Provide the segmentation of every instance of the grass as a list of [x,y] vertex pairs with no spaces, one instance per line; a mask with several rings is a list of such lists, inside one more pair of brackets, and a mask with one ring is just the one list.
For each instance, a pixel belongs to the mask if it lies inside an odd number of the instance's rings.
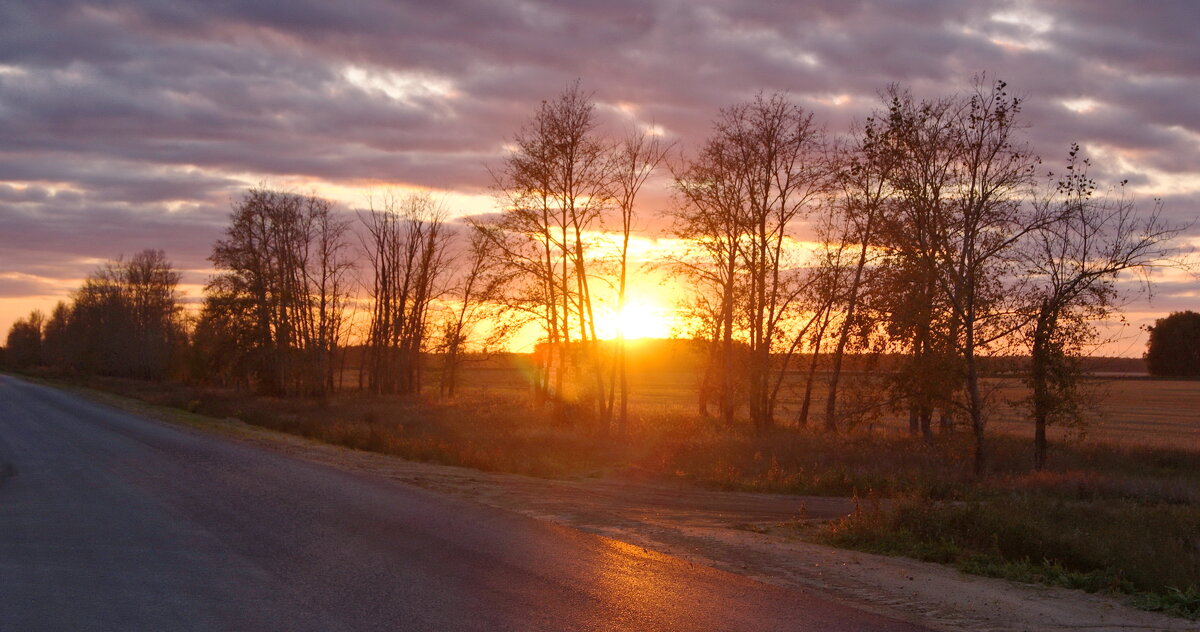
[[[883,424],[839,436],[786,426],[763,436],[698,416],[686,405],[688,380],[675,375],[645,386],[651,396],[634,402],[635,416],[626,436],[615,436],[578,414],[563,424],[545,410],[531,406],[512,374],[494,371],[486,376],[487,388],[469,388],[453,399],[341,394],[319,401],[271,399],[225,390],[102,378],[75,379],[85,385],[180,410],[188,423],[203,424],[203,418],[228,418],[337,445],[423,461],[546,477],[617,476],[681,480],[716,489],[819,495],[856,496],[866,499],[852,516],[827,524],[817,537],[833,545],[950,564],[974,574],[1131,595],[1137,606],[1192,618],[1200,616],[1200,456],[1196,423],[1148,424],[1155,440],[1144,443],[1132,434],[1136,421],[1123,425],[1126,440],[1055,442],[1049,472],[1032,472],[1030,438],[998,429],[991,437],[991,472],[981,481],[971,476],[971,440],[966,432],[949,433],[930,447]],[[1197,390],[1191,386],[1143,381],[1138,389],[1113,388],[1131,400],[1109,405],[1110,410],[1133,410],[1144,398],[1165,407],[1189,406]]]
[[860,503],[852,515],[826,524],[819,539],[836,546],[953,565],[966,572],[1024,582],[1048,584],[1089,591],[1134,595],[1135,605],[1189,618],[1200,618],[1200,508],[1196,505],[1113,498],[1075,499],[1052,494],[1025,491],[991,495],[977,500],[948,502],[913,496],[894,503],[887,511],[871,503]]

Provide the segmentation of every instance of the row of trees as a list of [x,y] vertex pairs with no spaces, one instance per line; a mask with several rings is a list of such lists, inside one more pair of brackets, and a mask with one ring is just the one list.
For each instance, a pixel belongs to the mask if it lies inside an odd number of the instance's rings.
[[[677,157],[659,135],[641,129],[614,136],[601,128],[591,96],[574,84],[538,109],[493,173],[501,210],[463,223],[449,222],[450,212],[427,195],[375,199],[355,220],[319,197],[255,188],[235,203],[225,235],[212,249],[213,275],[191,332],[186,362],[196,378],[283,396],[321,396],[343,384],[348,344],[357,342],[358,387],[378,393],[418,393],[430,354],[442,357],[440,390],[452,394],[465,349],[497,346],[519,327],[534,326],[542,340],[531,377],[533,396],[561,416],[582,415],[621,432],[627,421],[628,383],[623,340],[601,341],[601,312],[623,309],[633,266],[629,252],[643,186],[665,169],[674,188],[670,233],[683,246],[665,265],[679,282],[691,335],[704,345],[707,364],[699,389],[699,410],[733,424],[743,409],[760,433],[779,423],[781,394],[801,375],[795,424],[806,425],[817,410],[827,431],[838,431],[888,409],[907,412],[911,432],[933,441],[935,420],[965,419],[976,439],[975,467],[982,472],[987,460],[984,358],[1014,353],[1029,357],[1030,411],[1037,427],[1038,463],[1045,462],[1045,426],[1078,414],[1078,357],[1096,336],[1093,325],[1120,305],[1119,275],[1166,263],[1177,228],[1162,223],[1156,208],[1141,216],[1129,200],[1093,181],[1078,147],[1071,147],[1063,173],[1045,177],[1024,141],[1020,102],[1003,83],[979,80],[964,94],[920,101],[896,85],[884,91],[878,111],[845,135],[833,139],[807,111],[783,94],[763,95],[720,111],[709,137],[690,155]],[[10,331],[9,357],[122,375],[163,377],[186,342],[173,271],[160,252],[148,251],[104,267],[47,320],[36,314]],[[813,401],[820,381],[825,381],[824,401]]]
[[[979,80],[968,94],[920,101],[896,86],[885,91],[882,107],[842,143],[830,143],[805,110],[781,95],[762,96],[722,111],[706,144],[673,174],[681,202],[673,212],[676,234],[692,247],[675,265],[691,282],[699,336],[710,341],[710,363],[701,397],[701,410],[708,410],[707,390],[716,390],[721,417],[732,423],[738,403],[744,403],[756,428],[767,430],[776,423],[776,404],[793,356],[804,351],[810,361],[797,423],[807,423],[818,358],[828,355],[824,425],[830,431],[884,405],[909,411],[910,430],[932,442],[934,413],[966,419],[975,437],[977,472],[986,467],[986,411],[980,358],[1017,352],[1029,355],[1030,408],[1036,424],[1038,465],[1045,462],[1045,425],[1077,412],[1078,367],[1074,361],[1095,337],[1093,323],[1108,316],[1122,298],[1116,281],[1122,272],[1165,264],[1172,251],[1168,243],[1180,228],[1163,224],[1156,209],[1142,217],[1124,197],[1098,194],[1077,146],[1070,150],[1064,174],[1039,181],[1038,160],[1022,141],[1021,100],[1009,94],[1005,83]],[[893,366],[874,401],[838,406],[846,353],[891,357]],[[818,244],[807,248],[800,242],[815,232]]]
[[250,190],[235,207],[225,237],[216,243],[210,258],[218,272],[209,283],[195,333],[198,360],[205,378],[242,386],[253,384],[260,390],[275,395],[321,395],[333,389],[338,349],[345,339],[351,288],[347,275],[352,263],[347,251],[349,223],[334,211],[330,202],[312,195],[300,195],[258,188]]
[[7,342],[7,362],[18,367],[47,365],[75,371],[147,379],[160,379],[179,372],[188,340],[177,288],[180,276],[160,250],[145,250],[128,259],[119,259],[106,263],[90,275],[68,301],[58,303],[48,317],[37,311],[12,325]]
[[199,378],[281,396],[324,396],[346,382],[348,344],[356,342],[357,387],[377,393],[415,393],[421,390],[427,355],[440,352],[443,358],[440,389],[452,395],[464,350],[476,342],[475,348],[496,346],[510,330],[500,325],[476,337],[477,326],[495,312],[487,302],[497,281],[480,235],[464,239],[462,228],[448,222],[448,210],[427,194],[383,197],[358,214],[357,223],[334,210],[330,202],[319,197],[255,188],[236,203],[224,238],[217,242],[210,258],[218,272],[207,285],[193,340]]

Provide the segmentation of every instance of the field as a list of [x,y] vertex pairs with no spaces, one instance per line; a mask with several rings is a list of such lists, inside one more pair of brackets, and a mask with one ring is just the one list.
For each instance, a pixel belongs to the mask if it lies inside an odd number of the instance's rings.
[[[1200,451],[1200,380],[1177,380],[1150,378],[1144,375],[1101,376],[1090,380],[1085,386],[1088,397],[1085,426],[1073,428],[1051,428],[1051,440]],[[639,371],[631,376],[631,407],[635,414],[650,411],[692,415],[696,409],[697,373],[690,371]],[[989,432],[1032,438],[1033,426],[1021,408],[1020,401],[1028,395],[1028,389],[1015,378],[992,378],[983,380],[989,403]],[[469,366],[465,372],[462,393],[476,396],[489,393],[522,394],[528,389],[524,374],[518,367],[493,366]],[[791,374],[781,390],[779,422],[782,426],[794,425],[802,396],[803,375]],[[882,410],[878,419],[863,431],[894,434],[907,432],[907,419],[895,411]],[[826,393],[823,376],[818,373],[812,396],[811,423],[819,424]]]

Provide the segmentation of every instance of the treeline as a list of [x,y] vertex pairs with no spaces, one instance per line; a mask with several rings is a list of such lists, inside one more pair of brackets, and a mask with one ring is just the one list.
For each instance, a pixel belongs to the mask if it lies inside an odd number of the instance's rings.
[[[447,222],[447,211],[429,195],[389,197],[359,214],[357,223],[318,197],[254,187],[234,204],[229,226],[208,257],[216,270],[205,286],[202,307],[192,315],[183,311],[178,288],[180,276],[161,251],[149,250],[101,265],[67,301],[59,303],[48,318],[39,311],[17,321],[8,334],[5,363],[16,368],[43,366],[72,372],[150,379],[177,379],[280,396],[322,397],[340,388],[357,388],[379,393],[417,393],[424,387],[426,366],[437,356],[440,391],[453,395],[458,367],[467,353],[499,349],[511,331],[500,316],[486,329],[479,326],[501,310],[490,303],[495,282],[482,240],[463,236],[466,231]],[[354,341],[357,353],[346,353]]]
[[[185,324],[174,288],[179,275],[153,250],[103,268],[47,320],[36,315],[17,324],[9,336],[9,361],[18,364],[40,361],[86,371],[146,377],[178,376],[280,396],[320,396],[349,385],[377,393],[415,393],[425,389],[430,362],[437,358],[439,391],[451,394],[466,350],[499,347],[514,331],[533,326],[541,341],[529,379],[534,400],[564,419],[587,419],[620,433],[627,423],[629,384],[624,340],[601,343],[602,318],[625,307],[630,277],[642,270],[631,254],[645,184],[657,178],[668,182],[675,197],[662,211],[676,245],[661,268],[673,277],[690,334],[705,349],[697,409],[732,425],[745,416],[759,433],[783,423],[841,431],[890,410],[907,414],[911,432],[928,440],[960,419],[975,435],[977,472],[987,467],[985,357],[1028,355],[1029,411],[1036,423],[1038,464],[1045,462],[1045,426],[1080,414],[1079,359],[1097,335],[1093,323],[1108,317],[1121,300],[1120,274],[1168,264],[1177,228],[1160,221],[1157,206],[1141,215],[1117,185],[1101,185],[1088,176],[1089,162],[1074,145],[1057,173],[1047,173],[1025,143],[1022,103],[1002,82],[979,79],[963,94],[919,100],[900,86],[887,87],[875,112],[849,131],[834,135],[785,94],[764,94],[719,111],[708,138],[683,155],[653,127],[614,134],[601,126],[592,97],[575,84],[542,105],[513,139],[508,156],[492,169],[499,212],[458,221],[429,195],[378,198],[354,217],[316,196],[252,188],[234,206],[228,229],[209,257],[216,269],[194,322]],[[344,350],[353,340],[364,347],[348,385]],[[791,419],[781,419],[780,395],[794,390],[801,404]],[[887,370],[871,371],[872,358],[887,358]]]
[[80,372],[147,379],[158,379],[182,375],[188,343],[188,332],[177,289],[179,274],[160,250],[145,250],[128,259],[119,259],[106,263],[90,275],[67,302],[59,302],[48,317],[37,311],[15,323],[8,334],[5,359],[9,365],[19,368],[41,365]]
[[[1023,140],[1022,102],[1002,82],[980,79],[964,94],[919,100],[897,85],[886,88],[877,111],[848,133],[834,138],[806,110],[783,94],[763,95],[721,110],[707,139],[690,155],[671,157],[658,136],[638,132],[614,139],[600,129],[590,97],[573,84],[557,99],[545,102],[517,138],[496,179],[506,205],[497,216],[475,222],[505,274],[499,296],[538,323],[545,341],[534,379],[535,395],[561,408],[569,403],[606,423],[614,417],[614,393],[625,393],[622,353],[604,353],[595,333],[599,278],[613,279],[618,304],[627,279],[630,229],[637,193],[659,166],[667,164],[676,199],[667,213],[678,248],[670,257],[695,339],[707,344],[707,363],[699,389],[698,410],[733,425],[744,410],[756,430],[767,431],[779,423],[779,400],[799,372],[800,408],[792,423],[803,426],[820,410],[823,429],[834,433],[888,409],[908,412],[910,431],[932,442],[936,431],[962,419],[975,435],[975,470],[986,469],[987,395],[981,382],[983,356],[1029,355],[1030,412],[1037,425],[1037,464],[1045,463],[1045,426],[1076,417],[1080,412],[1079,359],[1096,337],[1094,323],[1109,316],[1123,296],[1116,280],[1124,272],[1168,265],[1177,228],[1160,221],[1157,206],[1142,216],[1117,186],[1101,190],[1075,145],[1058,174],[1046,173]],[[893,370],[857,372],[849,385],[842,369],[847,356],[903,358]],[[813,402],[817,380],[826,380],[824,402]]]
[[[358,213],[357,221],[333,210],[329,201],[313,196],[253,188],[236,204],[225,237],[216,243],[210,258],[218,272],[208,284],[193,336],[196,379],[282,396],[321,396],[348,386],[377,393],[417,393],[425,383],[425,369],[433,354],[440,360],[440,390],[452,394],[464,350],[495,349],[507,331],[497,325],[484,335],[473,335],[479,323],[487,317],[493,282],[479,242],[462,236],[463,230],[447,222],[449,212],[429,195],[386,196]],[[347,367],[345,348],[353,340],[362,347],[355,366]]]

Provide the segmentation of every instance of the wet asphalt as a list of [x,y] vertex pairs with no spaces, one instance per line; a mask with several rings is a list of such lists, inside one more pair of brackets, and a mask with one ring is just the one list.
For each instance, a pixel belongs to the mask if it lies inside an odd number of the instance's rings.
[[0,374],[0,631],[122,631],[554,630],[909,631],[923,628],[869,613],[807,593],[780,588],[615,541],[391,481],[301,460],[213,434],[140,417],[54,389]]

